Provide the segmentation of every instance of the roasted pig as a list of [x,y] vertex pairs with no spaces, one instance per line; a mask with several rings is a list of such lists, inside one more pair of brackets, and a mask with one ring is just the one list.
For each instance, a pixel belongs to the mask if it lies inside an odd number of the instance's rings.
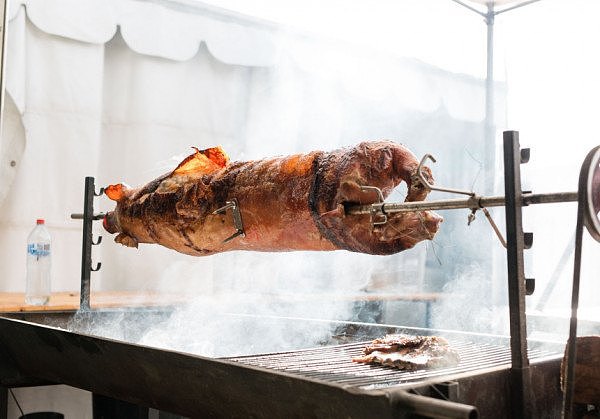
[[380,339],[376,339],[363,350],[364,356],[353,358],[354,362],[362,363],[379,364],[405,370],[413,370],[431,368],[439,368],[456,366],[460,361],[459,354],[454,349],[450,348],[447,340],[441,337],[433,336],[414,336],[399,334],[392,334]]
[[[106,196],[116,201],[116,208],[105,216],[103,223],[106,230],[117,235],[114,241],[130,247],[137,247],[139,243],[156,243],[186,254],[199,256],[234,250],[275,251],[310,250],[345,250],[379,255],[392,254],[412,247],[421,240],[432,239],[443,219],[431,211],[388,214],[386,224],[373,226],[370,215],[347,215],[344,208],[352,204],[368,204],[378,202],[378,194],[372,190],[363,190],[361,186],[379,187],[385,197],[403,181],[408,185],[406,201],[424,200],[428,192],[415,175],[419,163],[414,155],[403,146],[391,141],[373,141],[329,152],[318,151],[302,154],[251,161],[230,162],[220,147],[198,150],[188,157],[174,170],[139,188],[131,189],[122,184],[111,185],[105,189]],[[238,217],[236,224],[234,209],[222,209],[234,201]],[[423,167],[422,173],[432,182],[430,170]]]

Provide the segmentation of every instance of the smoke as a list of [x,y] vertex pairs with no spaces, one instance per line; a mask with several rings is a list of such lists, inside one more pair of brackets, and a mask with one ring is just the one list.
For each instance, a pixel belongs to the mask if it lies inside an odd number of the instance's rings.
[[[213,82],[198,87],[218,86],[221,90],[213,96],[225,99],[209,104],[203,112],[192,113],[193,137],[186,131],[168,132],[176,139],[171,142],[144,137],[144,161],[112,163],[122,177],[149,180],[149,173],[139,173],[149,167],[158,175],[174,167],[178,161],[163,159],[182,150],[166,147],[172,144],[182,145],[192,137],[196,146],[205,147],[221,144],[234,161],[320,149],[329,150],[370,139],[391,139],[404,144],[418,156],[434,151],[444,157],[436,168],[435,176],[443,185],[462,186],[464,178],[472,182],[473,176],[464,158],[453,154],[457,144],[476,153],[480,147],[481,118],[471,112],[482,91],[480,81],[443,73],[425,64],[337,42],[321,42],[281,34],[287,50],[276,66],[252,69],[228,67],[218,62],[204,50],[186,65],[199,71],[189,71]],[[151,290],[185,294],[191,302],[162,317],[153,315],[130,324],[128,313],[91,321],[94,329],[75,323],[70,327],[86,329],[95,334],[159,347],[212,356],[267,350],[284,350],[321,344],[331,338],[330,326],[315,327],[314,322],[284,321],[285,317],[316,319],[402,322],[406,317],[404,312],[393,318],[384,318],[385,305],[362,301],[355,296],[382,293],[397,295],[423,292],[427,260],[423,243],[399,255],[381,257],[344,252],[302,252],[278,253],[234,252],[202,258],[185,257],[157,246],[142,246],[137,250],[118,248],[113,244],[104,244],[101,289]],[[457,253],[448,245],[440,256],[446,269],[451,269]],[[404,201],[406,189],[402,187],[390,197],[389,202]],[[106,154],[111,157],[128,155],[115,139],[118,152]],[[211,97],[203,90],[197,90],[193,103],[199,98]],[[188,83],[193,92],[197,77],[177,83]],[[449,230],[450,223],[444,223],[440,235]],[[458,250],[462,243],[449,239]],[[132,145],[130,135],[121,141]],[[204,68],[207,61],[215,73]]]
[[449,281],[443,288],[442,299],[433,309],[433,321],[435,328],[504,335],[509,335],[509,314],[507,304],[492,304],[491,291],[489,278],[490,274],[475,263],[460,269],[453,280]]
[[[296,318],[283,317],[280,315],[289,313],[285,302],[269,299],[259,295],[249,295],[246,294],[217,299],[204,297],[197,298],[191,303],[176,310],[167,321],[148,330],[138,342],[150,346],[213,357],[243,355],[290,350],[319,346],[330,342],[333,331],[332,325],[326,322],[313,322]],[[315,309],[315,304],[308,305]]]
[[[352,308],[348,301],[340,298],[329,298],[337,291],[348,289],[357,279],[363,283],[370,270],[352,261],[345,252],[329,252],[325,254],[310,252],[297,252],[273,254],[246,252],[233,252],[216,255],[212,258],[211,278],[208,282],[213,285],[184,306],[177,308],[167,320],[148,329],[138,342],[142,344],[210,356],[225,356],[296,349],[317,346],[329,341],[333,332],[326,321],[317,327],[311,322],[283,320],[290,317],[312,319],[344,319],[350,317]],[[207,281],[207,270],[194,270],[193,266],[203,261],[191,261],[188,266],[180,266],[190,273],[196,272],[196,281]],[[169,275],[163,275],[162,283],[173,284],[176,280],[177,271],[172,270]],[[332,266],[330,275],[323,275],[323,266]],[[345,259],[346,263],[340,263],[339,259]]]
[[74,316],[67,328],[73,331],[155,347],[212,357],[228,356],[299,349],[331,343],[336,327],[330,320],[349,320],[358,312],[352,297],[370,281],[372,270],[372,257],[341,251],[331,252],[300,252],[278,253],[233,252],[220,254],[207,258],[188,258],[169,265],[161,274],[160,288],[165,291],[180,288],[182,278],[186,282],[196,281],[200,286],[188,295],[188,303],[169,309],[147,310],[81,313]]

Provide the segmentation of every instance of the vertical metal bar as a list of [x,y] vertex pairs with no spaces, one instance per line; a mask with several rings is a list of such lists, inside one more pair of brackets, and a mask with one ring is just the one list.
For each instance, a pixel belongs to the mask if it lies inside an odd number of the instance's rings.
[[7,419],[8,415],[8,388],[3,386],[0,386],[0,419]]
[[530,385],[531,381],[527,351],[527,339],[525,305],[525,281],[523,255],[524,243],[524,237],[522,227],[522,195],[520,173],[521,158],[518,131],[505,131],[503,135],[504,145],[504,172],[506,207],[507,265],[508,269],[508,288],[511,342],[511,354],[512,366],[510,375],[511,381],[511,406],[513,418],[526,418],[531,417],[530,394]]
[[487,13],[485,16],[485,21],[487,28],[486,57],[485,121],[485,140],[484,149],[486,177],[485,194],[492,194],[496,175],[492,172],[495,167],[495,157],[496,153],[495,144],[495,132],[494,91],[494,39],[494,23],[495,19],[494,2],[490,1],[487,5]]
[[0,0],[0,40],[0,135],[2,132],[2,117],[4,113],[5,95],[5,85],[6,87],[5,78],[6,56],[7,39],[8,17],[8,0]]
[[567,344],[567,364],[565,378],[565,392],[563,400],[563,419],[569,419],[573,417],[574,372],[576,363],[577,314],[579,295],[582,247],[582,242],[584,222],[584,214],[587,208],[587,201],[581,195],[581,178],[580,180],[580,197],[578,207],[575,241],[574,267],[572,291],[571,312],[569,338]]
[[94,214],[93,209],[93,202],[95,190],[94,177],[86,177],[85,181],[83,223],[82,250],[81,273],[80,310],[90,310],[90,287],[91,269],[92,223]]

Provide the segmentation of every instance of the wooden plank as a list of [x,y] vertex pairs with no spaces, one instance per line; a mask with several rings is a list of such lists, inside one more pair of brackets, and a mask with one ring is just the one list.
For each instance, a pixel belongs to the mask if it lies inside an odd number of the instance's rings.
[[[600,404],[600,336],[582,336],[577,338],[577,351],[575,368],[574,373],[574,393],[573,400],[575,403],[588,404]],[[564,377],[565,373],[567,352],[566,351],[561,370],[561,383],[564,392]]]
[[[100,291],[91,293],[91,307],[96,309],[107,308],[165,307],[184,304],[191,301],[192,297],[182,294],[151,291]],[[389,293],[362,293],[352,294],[266,294],[261,297],[285,303],[317,302],[322,301],[353,302],[399,301],[414,302],[434,302],[442,298],[443,294],[431,293],[393,294]],[[0,312],[33,312],[56,311],[76,311],[79,307],[79,292],[60,292],[52,293],[48,304],[41,306],[26,305],[24,293],[0,292]],[[249,298],[256,295],[248,294]]]
[[[190,299],[181,294],[150,292],[126,291],[105,291],[101,292],[93,292],[91,296],[91,304],[92,308],[145,307],[160,307],[184,304]],[[24,293],[0,292],[0,312],[33,312],[56,311],[76,311],[79,307],[79,292],[60,292],[52,293],[48,304],[41,306],[26,305]]]

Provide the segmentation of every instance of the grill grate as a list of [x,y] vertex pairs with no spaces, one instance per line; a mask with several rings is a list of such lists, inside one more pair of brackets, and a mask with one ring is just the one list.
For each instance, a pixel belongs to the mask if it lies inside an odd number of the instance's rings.
[[[511,360],[510,348],[506,346],[463,340],[453,340],[451,346],[460,353],[461,361],[456,367],[410,371],[405,371],[379,365],[371,365],[352,362],[352,358],[362,355],[362,350],[370,341],[295,351],[225,358],[228,360],[253,366],[282,371],[292,374],[296,374],[306,378],[316,379],[352,387],[371,389],[402,385],[411,385],[423,380],[503,366],[510,366]],[[561,356],[560,352],[541,349],[530,349],[528,353],[530,360]]]

